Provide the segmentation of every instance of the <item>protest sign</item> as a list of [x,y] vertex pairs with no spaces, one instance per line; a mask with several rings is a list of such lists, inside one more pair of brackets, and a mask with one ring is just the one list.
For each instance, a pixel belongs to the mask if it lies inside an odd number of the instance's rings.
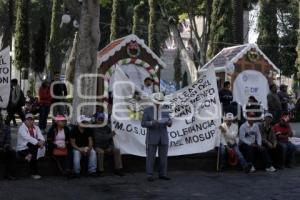
[[[198,80],[194,83],[171,95],[166,96],[166,104],[170,111],[173,124],[168,130],[169,138],[169,156],[174,156],[199,153],[208,151],[219,145],[219,130],[218,128],[221,123],[221,108],[219,99],[215,73],[213,67],[201,72]],[[141,121],[144,107],[149,106],[150,101],[146,98],[140,97],[140,89],[133,85],[122,72],[119,66],[115,73],[115,80],[119,80],[114,85],[113,91],[114,93],[114,100],[112,120],[112,128],[116,133],[114,140],[116,146],[121,150],[122,154],[130,154],[140,156],[146,156],[146,147],[145,142],[147,129],[141,127]]]
[[10,92],[10,54],[10,48],[8,47],[6,48],[0,52],[0,108],[6,108],[8,104],[9,100]]

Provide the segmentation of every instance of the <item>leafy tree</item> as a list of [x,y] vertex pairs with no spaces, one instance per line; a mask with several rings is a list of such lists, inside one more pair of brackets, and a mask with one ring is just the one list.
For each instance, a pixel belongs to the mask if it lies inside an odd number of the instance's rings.
[[279,44],[279,64],[283,75],[290,76],[297,73],[297,69],[294,64],[297,58],[296,43],[297,45],[297,31],[299,27],[299,15],[297,6],[298,4],[297,0],[289,0],[287,1],[279,0],[278,5],[277,17],[278,19],[278,32],[280,33]]
[[8,46],[11,46],[12,40],[12,36],[15,24],[15,15],[16,9],[15,0],[1,0],[0,3],[0,22],[1,20],[0,27],[0,40],[1,40],[1,36],[2,38],[2,42],[0,41],[0,49],[4,48]]
[[35,72],[40,73],[42,73],[43,72],[45,68],[46,54],[47,32],[45,23],[43,19],[40,19],[39,31],[34,36],[33,44],[32,63],[32,68]]
[[[29,42],[28,18],[28,16],[29,0],[20,0],[18,1],[17,2],[17,13],[16,20],[15,41],[15,64],[16,68],[20,70],[23,69],[28,69],[30,64]],[[25,76],[24,79],[25,79],[29,78]]]
[[255,4],[256,5],[258,2],[258,0],[232,0],[232,29],[233,39],[233,43],[238,44],[243,44],[244,42],[244,34],[245,36],[244,29],[244,20],[243,15],[245,10],[252,10]]
[[279,65],[279,59],[278,61],[279,55],[278,51],[279,43],[279,39],[277,31],[277,24],[278,26],[277,17],[277,8],[278,4],[276,2],[269,0],[260,0],[260,11],[258,19],[258,29],[259,35],[257,41],[258,44],[261,49],[271,60],[275,65]]
[[229,46],[233,43],[232,28],[232,11],[231,0],[213,0],[212,9],[211,25],[210,30],[211,30],[210,37],[210,42],[209,57],[213,57],[215,55],[225,47]]

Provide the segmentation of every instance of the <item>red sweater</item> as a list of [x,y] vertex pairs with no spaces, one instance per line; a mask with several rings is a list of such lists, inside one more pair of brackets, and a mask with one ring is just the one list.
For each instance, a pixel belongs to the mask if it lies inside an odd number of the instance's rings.
[[[273,126],[273,130],[276,134],[277,136],[277,140],[280,142],[288,142],[288,137],[291,137],[290,132],[291,134],[291,130],[290,126],[281,126],[278,122],[277,124]],[[281,134],[278,134],[279,133]]]
[[39,104],[43,106],[49,106],[51,105],[52,99],[50,89],[49,87],[40,87],[39,92]]

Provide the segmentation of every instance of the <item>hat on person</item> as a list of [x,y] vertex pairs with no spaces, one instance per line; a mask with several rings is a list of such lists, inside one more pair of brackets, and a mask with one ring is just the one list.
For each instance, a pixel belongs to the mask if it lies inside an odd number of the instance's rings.
[[224,120],[233,121],[235,118],[233,114],[234,113],[226,113],[225,117],[224,115]]
[[56,121],[66,121],[66,119],[64,115],[58,115],[53,119]]
[[268,117],[273,119],[273,115],[270,113],[266,113],[264,116],[264,118],[267,118]]
[[163,93],[159,92],[157,93],[153,93],[151,96],[151,98],[152,102],[157,103],[162,103],[165,99],[165,97]]
[[91,118],[89,118],[84,115],[80,115],[79,117],[78,115],[77,121],[78,123],[89,122],[91,121]]
[[31,119],[35,118],[34,117],[32,113],[28,113],[25,115],[25,119],[33,118]]

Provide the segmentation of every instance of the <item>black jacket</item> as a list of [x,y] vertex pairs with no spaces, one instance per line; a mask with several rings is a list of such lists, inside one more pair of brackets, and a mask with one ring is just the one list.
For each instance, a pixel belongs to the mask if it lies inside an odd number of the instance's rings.
[[[47,140],[48,150],[49,154],[52,154],[53,150],[58,146],[53,142],[55,141],[55,137],[58,131],[57,132],[57,127],[56,125],[52,125],[49,130],[47,134]],[[66,126],[64,127],[65,139],[66,145],[68,149],[71,149],[70,138],[70,129]]]

